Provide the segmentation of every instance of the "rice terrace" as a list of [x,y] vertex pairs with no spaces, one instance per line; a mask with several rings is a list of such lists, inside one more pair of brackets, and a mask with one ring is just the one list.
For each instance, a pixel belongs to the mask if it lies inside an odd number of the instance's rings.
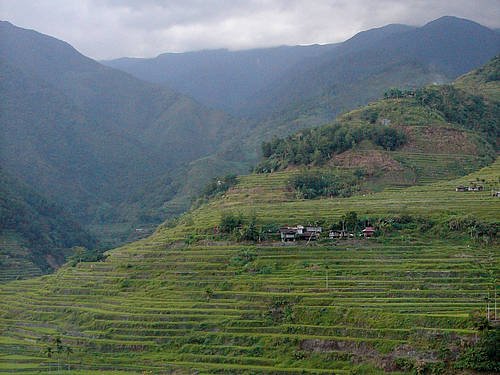
[[[84,56],[63,41],[0,21],[0,133],[0,374],[318,374],[373,375],[392,374],[471,375],[500,373],[500,246],[498,240],[500,197],[499,121],[500,112],[500,29],[447,15],[419,26],[395,24],[363,31],[340,43],[165,53],[155,58],[125,58],[96,61]],[[166,7],[101,5],[132,17],[140,9],[166,16]],[[202,4],[186,7],[191,18]],[[228,14],[237,10],[227,3]]]

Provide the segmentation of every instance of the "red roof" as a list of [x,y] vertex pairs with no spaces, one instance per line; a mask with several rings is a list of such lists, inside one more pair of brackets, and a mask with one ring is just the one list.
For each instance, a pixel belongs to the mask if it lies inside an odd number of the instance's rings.
[[374,232],[375,230],[375,228],[370,226],[368,227],[367,227],[362,231],[365,232]]

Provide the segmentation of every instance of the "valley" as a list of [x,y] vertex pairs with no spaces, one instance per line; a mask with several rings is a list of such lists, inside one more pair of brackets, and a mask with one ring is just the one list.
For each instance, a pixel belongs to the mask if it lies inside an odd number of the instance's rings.
[[[244,177],[224,196],[184,216],[177,225],[160,227],[151,237],[109,252],[105,261],[63,267],[55,275],[1,285],[1,365],[4,370],[28,373],[70,366],[72,373],[92,371],[130,373],[149,371],[156,373],[196,372],[203,373],[349,373],[355,368],[360,373],[377,374],[389,369],[403,374],[418,365],[428,369],[439,368],[444,359],[456,362],[462,349],[455,345],[459,339],[466,347],[476,342],[475,314],[484,315],[486,297],[493,292],[499,268],[498,246],[470,236],[468,229],[449,230],[451,220],[469,217],[478,222],[496,221],[500,203],[490,192],[458,193],[454,191],[456,185],[473,180],[497,181],[500,171],[500,161],[492,165],[462,179],[342,199],[290,200],[282,190],[286,172]],[[272,242],[257,244],[229,242],[213,234],[212,228],[219,223],[220,213],[228,210],[255,214],[259,223],[286,223],[304,221],[333,222],[352,209],[362,218],[409,218],[409,223],[374,239],[358,240],[325,240],[309,245],[301,244],[285,246]],[[57,337],[73,349],[71,355],[41,359],[42,355]],[[431,228],[421,229],[411,218],[430,218]],[[191,245],[186,239],[193,235],[197,238]]]
[[[125,58],[97,63],[61,40],[0,21],[0,34],[0,373],[33,374],[362,374],[492,374],[500,371],[497,297],[499,293],[500,251],[498,240],[500,197],[499,121],[500,117],[500,33],[474,22],[454,17],[443,17],[422,26],[391,25],[362,32],[342,43],[235,51],[215,50],[161,55],[153,59]],[[287,243],[279,233],[296,226],[321,228],[320,238],[292,235]]]

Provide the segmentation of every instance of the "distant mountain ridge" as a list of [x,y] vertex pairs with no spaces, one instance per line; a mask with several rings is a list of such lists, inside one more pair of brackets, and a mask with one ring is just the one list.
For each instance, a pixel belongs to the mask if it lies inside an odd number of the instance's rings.
[[[35,32],[18,28],[3,21],[0,25],[0,61],[2,80],[0,88],[3,100],[0,117],[2,136],[1,161],[11,172],[44,191],[60,202],[87,215],[89,201],[96,201],[90,206],[99,206],[106,202],[112,204],[120,201],[134,189],[181,164],[214,152],[219,143],[241,123],[220,112],[208,110],[194,101],[171,90],[141,81],[129,75],[103,66],[81,55],[68,44]],[[23,159],[17,157],[20,149],[24,155]],[[79,208],[74,205],[83,200]]]
[[[186,210],[192,199],[212,177],[229,173],[243,173],[258,161],[261,143],[275,136],[283,137],[297,130],[324,124],[341,112],[363,104],[379,96],[390,87],[419,87],[432,82],[446,82],[467,67],[474,65],[500,50],[499,34],[473,22],[452,18],[443,18],[420,28],[401,25],[390,25],[360,33],[344,43],[324,46],[282,47],[238,52],[214,51],[161,55],[157,59],[121,60],[123,64],[163,81],[165,64],[171,67],[172,88],[162,82],[151,83],[99,63],[82,55],[68,44],[51,37],[0,21],[0,163],[7,173],[33,188],[36,193],[61,206],[87,228],[119,227],[123,235],[110,245],[120,244],[135,228],[155,225]],[[208,108],[219,106],[240,116],[229,115],[220,109]],[[199,101],[176,91],[181,89]]]
[[217,50],[210,50],[182,53],[164,53],[153,59],[139,58],[122,58],[114,60],[104,61],[102,63],[111,67],[125,71],[139,78],[149,82],[166,84],[185,94],[190,96],[209,106],[235,113],[233,109],[241,107],[253,95],[282,74],[290,67],[306,58],[316,57],[327,51],[335,49],[335,44],[323,45],[297,46],[293,47],[285,46],[271,48],[239,51]]
[[[385,89],[375,86],[377,82],[366,82],[375,76],[384,77],[385,84],[391,86],[422,86],[433,82],[436,77],[443,81],[449,81],[485,63],[500,51],[500,36],[491,30],[474,22],[453,17],[444,17],[417,28],[400,28],[385,35],[381,35],[371,42],[362,43],[359,48],[353,48],[352,43],[357,43],[356,37],[343,43],[333,51],[318,61],[314,61],[294,67],[288,74],[268,89],[259,93],[257,102],[250,103],[263,111],[287,111],[301,103],[311,103],[304,109],[311,111],[320,109],[334,116],[341,110],[347,109],[343,104],[352,92],[356,92],[359,105],[380,96]],[[408,76],[401,81],[391,78],[391,74],[405,67],[418,68],[423,81],[419,82],[419,75],[414,75],[412,82],[407,82]],[[376,89],[370,91],[372,85]],[[380,33],[380,29],[373,32]]]
[[[435,78],[441,81],[449,81],[485,63],[500,51],[500,37],[498,33],[474,22],[454,17],[443,17],[420,27],[415,27],[395,24],[362,32],[342,43],[322,46],[294,47],[281,47],[231,52],[224,50],[205,51],[176,54],[164,54],[152,59],[120,59],[103,62],[108,65],[123,70],[143,79],[158,83],[165,83],[207,105],[243,115],[262,117],[277,112],[287,111],[301,103],[313,102],[306,107],[311,111],[326,99],[333,108],[328,110],[330,119],[343,110],[348,109],[352,90],[359,98],[355,105],[363,104],[381,95],[380,88],[363,96],[359,88],[365,79],[407,66],[417,66],[424,73],[420,81],[417,75],[412,84],[421,86],[430,83]],[[262,58],[265,74],[256,76],[255,62]],[[387,84],[394,86],[404,84],[405,80],[391,80],[384,77]],[[268,76],[271,71],[275,75]]]

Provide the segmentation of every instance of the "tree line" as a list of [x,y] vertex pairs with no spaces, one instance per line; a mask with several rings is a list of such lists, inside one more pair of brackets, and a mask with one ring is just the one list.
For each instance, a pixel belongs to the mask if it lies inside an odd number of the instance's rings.
[[406,135],[401,131],[395,128],[378,126],[349,126],[339,123],[300,131],[283,139],[275,138],[269,142],[262,142],[262,153],[265,159],[255,168],[256,172],[263,173],[271,172],[285,168],[289,165],[321,165],[334,155],[351,149],[364,140],[369,140],[387,150],[395,150],[404,144],[407,140]]

